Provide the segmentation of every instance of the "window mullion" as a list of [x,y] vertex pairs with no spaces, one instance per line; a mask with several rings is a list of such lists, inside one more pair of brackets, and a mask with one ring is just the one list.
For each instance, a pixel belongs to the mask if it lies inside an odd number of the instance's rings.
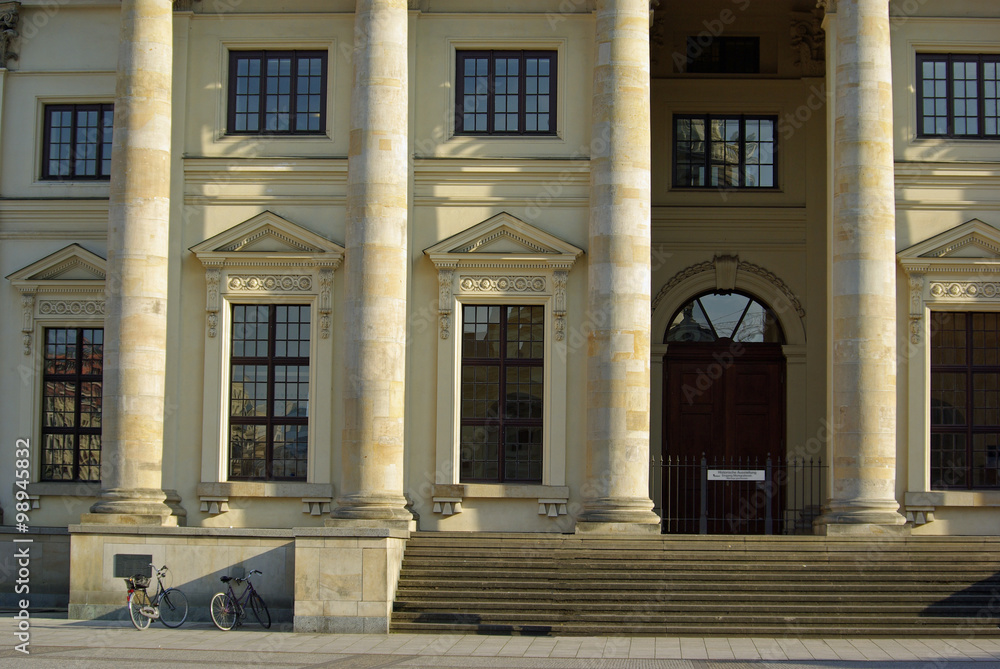
[[495,131],[494,117],[495,115],[495,98],[496,94],[495,83],[496,57],[496,51],[490,50],[487,66],[487,121],[486,128],[487,134],[493,135]]
[[527,98],[526,87],[527,78],[526,69],[526,56],[524,51],[519,52],[518,89],[517,97],[518,111],[518,135],[524,135],[526,132],[526,102]]
[[746,183],[746,176],[747,166],[745,162],[745,151],[746,135],[745,116],[739,116],[739,127],[738,154],[737,159],[738,181],[739,187],[745,187]]
[[76,338],[77,344],[76,348],[74,382],[74,429],[73,440],[74,444],[73,451],[73,481],[81,480],[80,463],[80,444],[82,388],[83,338],[83,328],[76,328]]
[[498,478],[501,483],[506,481],[505,462],[505,450],[506,446],[505,433],[506,424],[507,366],[507,306],[500,306],[500,346],[499,357],[500,361],[498,403],[498,441]]
[[275,418],[273,409],[275,400],[274,391],[276,372],[275,368],[276,330],[276,309],[274,305],[269,305],[268,310],[267,381],[267,401],[265,414],[266,418],[265,453],[265,479],[272,480],[273,435]]

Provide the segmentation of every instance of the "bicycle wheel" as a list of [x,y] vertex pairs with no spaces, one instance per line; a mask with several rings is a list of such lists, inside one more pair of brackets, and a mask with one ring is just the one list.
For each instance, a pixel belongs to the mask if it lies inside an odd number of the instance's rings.
[[161,596],[158,605],[160,616],[159,620],[166,626],[172,628],[179,627],[186,619],[188,612],[188,604],[186,596],[180,590],[173,588],[168,588]]
[[141,612],[143,608],[149,609],[151,604],[146,591],[143,589],[136,589],[128,596],[128,608],[132,624],[138,629],[141,630],[148,628],[152,619]]
[[210,610],[212,619],[215,625],[221,630],[230,630],[236,622],[237,616],[237,609],[236,604],[227,593],[217,593],[211,600]]
[[264,628],[269,628],[271,624],[271,619],[266,605],[260,595],[254,591],[251,595],[249,601],[249,605],[258,621]]

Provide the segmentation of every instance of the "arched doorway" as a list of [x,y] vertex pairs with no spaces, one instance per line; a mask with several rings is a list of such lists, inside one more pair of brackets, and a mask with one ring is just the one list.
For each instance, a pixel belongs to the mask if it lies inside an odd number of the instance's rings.
[[676,533],[716,533],[747,534],[780,532],[780,494],[769,471],[769,459],[783,457],[785,416],[785,359],[781,348],[785,338],[773,310],[751,295],[740,292],[710,292],[699,295],[682,306],[671,318],[664,337],[668,349],[664,357],[663,501],[664,531]]

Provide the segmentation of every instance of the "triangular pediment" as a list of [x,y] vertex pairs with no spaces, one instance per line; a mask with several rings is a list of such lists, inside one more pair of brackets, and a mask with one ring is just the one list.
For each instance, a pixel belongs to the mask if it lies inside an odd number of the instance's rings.
[[40,286],[70,282],[104,282],[106,274],[106,260],[76,244],[72,244],[5,277],[15,286]]
[[571,263],[584,252],[577,247],[517,218],[505,211],[438,243],[423,252],[436,263],[517,260],[551,261],[557,258]]
[[344,248],[270,211],[265,211],[190,248],[202,261],[213,261],[221,263],[248,261],[271,258],[312,258],[331,254],[341,258]]
[[208,253],[232,254],[237,253],[315,253],[335,250],[337,245],[269,211],[265,211],[192,247],[191,251],[197,254]]
[[908,248],[897,254],[901,261],[920,262],[936,259],[945,260],[1000,260],[1000,230],[978,219],[974,219],[932,237]]

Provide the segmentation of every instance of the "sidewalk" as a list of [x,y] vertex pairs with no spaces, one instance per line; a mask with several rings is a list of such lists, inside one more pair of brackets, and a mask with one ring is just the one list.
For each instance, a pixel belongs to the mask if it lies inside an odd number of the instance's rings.
[[513,669],[648,669],[658,668],[681,669],[768,667],[784,669],[854,667],[891,667],[895,669],[980,669],[1000,666],[1000,634],[994,638],[952,639],[844,639],[637,637],[540,637],[468,635],[346,635],[298,634],[278,629],[264,630],[254,623],[225,633],[206,623],[192,623],[172,631],[156,623],[142,632],[125,623],[86,621],[33,617],[30,622],[30,656],[17,651],[16,623],[8,613],[0,619],[0,667],[102,668],[131,662],[174,667],[262,666],[277,667],[392,667],[448,669],[508,668]]

